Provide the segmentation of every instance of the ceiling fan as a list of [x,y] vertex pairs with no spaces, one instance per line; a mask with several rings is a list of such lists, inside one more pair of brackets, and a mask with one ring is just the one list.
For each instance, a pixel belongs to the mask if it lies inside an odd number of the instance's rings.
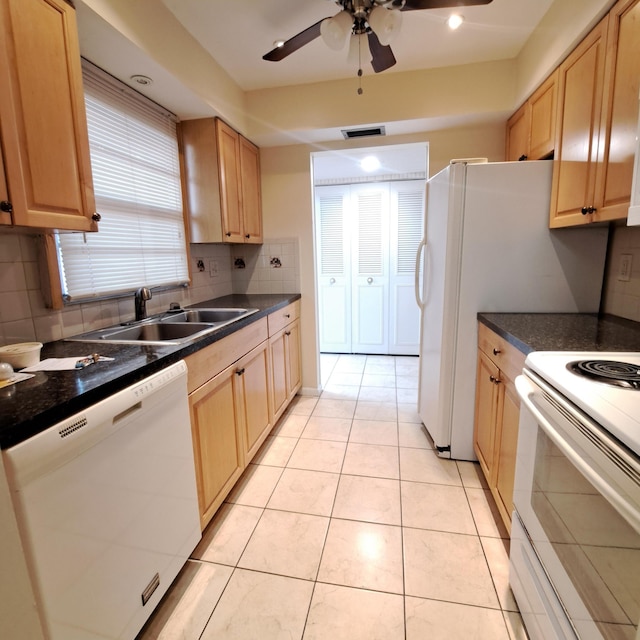
[[489,4],[493,0],[334,0],[342,10],[332,17],[321,20],[284,42],[263,56],[264,61],[280,61],[321,35],[328,46],[334,49],[342,49],[349,35],[358,36],[367,36],[373,70],[377,73],[384,71],[397,63],[389,43],[399,31],[402,17],[401,12],[409,11],[459,7]]

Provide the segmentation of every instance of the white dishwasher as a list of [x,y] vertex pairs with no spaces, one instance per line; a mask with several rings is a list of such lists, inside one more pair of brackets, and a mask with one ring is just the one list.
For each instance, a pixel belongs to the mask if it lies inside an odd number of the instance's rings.
[[52,640],[134,639],[201,537],[186,384],[186,365],[182,360],[30,438],[2,452],[24,548],[44,628]]

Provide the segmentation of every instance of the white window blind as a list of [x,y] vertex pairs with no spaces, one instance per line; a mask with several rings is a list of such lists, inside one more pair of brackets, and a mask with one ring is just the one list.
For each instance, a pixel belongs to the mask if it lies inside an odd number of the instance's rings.
[[97,210],[101,215],[98,233],[57,234],[58,257],[64,300],[69,301],[109,297],[132,292],[139,287],[164,288],[188,283],[188,272],[175,119],[172,115],[87,62],[83,60],[83,74],[92,170]]

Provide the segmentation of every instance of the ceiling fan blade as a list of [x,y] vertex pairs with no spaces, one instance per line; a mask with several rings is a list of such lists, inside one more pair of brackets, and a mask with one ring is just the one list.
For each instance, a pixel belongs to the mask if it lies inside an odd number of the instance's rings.
[[396,64],[396,60],[390,46],[381,44],[377,35],[372,31],[368,31],[367,35],[368,37],[369,48],[372,56],[371,62],[374,72],[379,73],[391,67]]
[[321,20],[284,42],[282,46],[275,48],[263,56],[263,59],[269,61],[280,61],[289,55],[315,39],[321,35],[320,27],[323,20]]
[[406,3],[401,7],[401,11],[422,10],[445,8],[452,8],[481,5],[486,5],[492,2],[492,0],[406,0]]

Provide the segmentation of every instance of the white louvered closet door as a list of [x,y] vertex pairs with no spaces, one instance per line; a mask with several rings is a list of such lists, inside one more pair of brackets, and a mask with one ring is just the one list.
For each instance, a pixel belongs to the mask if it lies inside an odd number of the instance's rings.
[[352,222],[352,264],[353,274],[352,307],[353,318],[352,331],[352,348],[354,353],[385,354],[389,353],[388,337],[389,319],[389,192],[388,184],[351,186]]
[[417,355],[419,351],[420,327],[420,311],[415,299],[414,287],[415,281],[415,257],[423,232],[425,204],[425,184],[422,180],[390,183],[390,268],[389,291],[390,295],[389,314],[389,353],[399,355]]
[[349,207],[349,188],[343,186],[315,188],[316,235],[318,262],[317,266],[318,282],[320,351],[331,353],[352,353],[351,283],[350,260],[350,235],[348,211]]

